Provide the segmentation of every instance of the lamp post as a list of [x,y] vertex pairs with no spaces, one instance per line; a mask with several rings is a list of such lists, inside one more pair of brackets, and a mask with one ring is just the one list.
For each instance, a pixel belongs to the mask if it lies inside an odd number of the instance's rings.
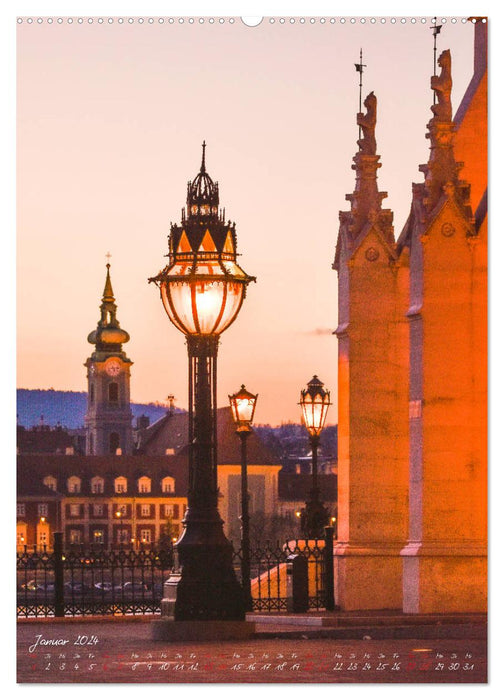
[[119,545],[122,546],[124,539],[123,519],[124,515],[123,511],[120,507],[115,511],[115,515],[120,521],[120,528]]
[[252,600],[250,580],[250,544],[249,511],[248,477],[247,472],[247,439],[250,433],[258,394],[257,396],[247,391],[243,384],[239,392],[229,396],[230,405],[237,432],[241,442],[241,540],[242,558],[241,563],[242,585],[244,591],[246,611],[252,611]]
[[169,250],[169,263],[157,276],[149,279],[159,287],[162,302],[171,322],[186,336],[189,364],[188,392],[189,396],[189,468],[188,507],[183,520],[184,529],[176,545],[181,571],[171,576],[165,585],[164,614],[176,620],[243,620],[245,615],[243,595],[232,566],[232,547],[224,534],[218,508],[216,424],[217,353],[220,335],[233,323],[241,307],[248,284],[255,279],[246,274],[237,263],[235,224],[225,220],[223,211],[219,211],[219,187],[206,172],[204,143],[200,172],[188,185],[186,210],[182,211],[181,225],[172,225],[168,240]]
[[301,518],[301,527],[305,537],[317,539],[324,537],[324,526],[328,525],[329,517],[328,511],[320,500],[320,493],[318,485],[318,448],[320,440],[320,435],[324,426],[330,402],[330,392],[326,391],[322,382],[315,375],[308,383],[307,388],[301,391],[300,403],[304,425],[308,431],[312,454],[312,485],[308,500]]

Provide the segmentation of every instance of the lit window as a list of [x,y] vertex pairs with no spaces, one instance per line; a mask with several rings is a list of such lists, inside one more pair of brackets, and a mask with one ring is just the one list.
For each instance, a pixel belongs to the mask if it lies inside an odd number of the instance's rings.
[[148,477],[144,476],[139,479],[138,480],[138,491],[141,493],[150,493],[151,491],[151,479]]
[[172,477],[167,477],[163,478],[161,483],[162,487],[162,492],[165,493],[174,492],[175,490],[175,479]]
[[39,503],[38,506],[37,510],[39,518],[40,517],[44,517],[48,516],[48,504],[46,503]]
[[115,493],[126,493],[127,489],[127,479],[124,477],[117,477],[114,481],[114,487]]
[[171,518],[178,519],[179,517],[179,505],[177,504],[171,505],[173,504],[165,504],[164,507],[164,513],[165,517],[169,517]]
[[57,480],[55,477],[51,476],[46,476],[43,480],[43,484],[48,488],[54,491],[56,491],[57,487]]
[[81,489],[81,480],[79,477],[75,476],[71,476],[67,481],[67,489],[69,493],[80,493]]
[[104,479],[101,477],[97,476],[92,478],[91,483],[91,492],[95,494],[102,493],[104,492]]
[[150,543],[151,541],[151,530],[149,529],[141,529],[140,532],[140,541],[143,543]]
[[27,528],[26,524],[19,524],[16,529],[17,543],[17,547],[23,548],[27,543]]
[[92,541],[97,544],[104,544],[104,530],[100,529],[97,529],[93,531],[93,539]]
[[17,506],[17,516],[20,517],[25,517],[26,515],[26,507],[25,503],[18,503]]
[[[115,508],[115,513],[116,517],[125,517],[127,513],[127,505],[125,504],[120,504],[122,505],[117,505]],[[117,513],[120,513],[120,516],[117,516]]]
[[150,517],[151,513],[151,508],[150,504],[142,504],[141,507],[141,515],[145,517]]

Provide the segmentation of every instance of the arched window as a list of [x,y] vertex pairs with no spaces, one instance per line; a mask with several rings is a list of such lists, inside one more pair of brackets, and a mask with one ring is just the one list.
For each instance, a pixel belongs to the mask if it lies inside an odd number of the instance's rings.
[[103,477],[99,476],[96,476],[91,479],[91,493],[96,494],[102,494],[104,491],[104,481]]
[[92,455],[94,454],[94,437],[93,433],[90,433],[89,436],[89,454]]
[[163,478],[161,484],[163,494],[164,493],[170,493],[175,491],[175,479],[172,477],[168,476]]
[[95,396],[95,392],[94,383],[91,383],[89,389],[89,401],[91,404],[94,403]]
[[113,403],[117,403],[119,399],[119,387],[117,382],[111,382],[108,386],[108,398],[109,402]]
[[80,493],[81,491],[81,479],[76,476],[72,476],[68,478],[67,483],[67,489],[69,493]]
[[151,491],[151,480],[148,476],[144,476],[138,479],[138,489],[139,493],[150,493]]
[[119,476],[121,477],[117,477],[114,481],[114,489],[115,493],[126,493],[127,489],[127,480],[125,477]]
[[120,446],[120,437],[118,433],[114,432],[109,434],[109,450],[110,454],[116,454],[117,450]]
[[55,477],[51,476],[45,476],[43,480],[43,484],[48,488],[54,491],[58,490],[57,489],[57,480]]

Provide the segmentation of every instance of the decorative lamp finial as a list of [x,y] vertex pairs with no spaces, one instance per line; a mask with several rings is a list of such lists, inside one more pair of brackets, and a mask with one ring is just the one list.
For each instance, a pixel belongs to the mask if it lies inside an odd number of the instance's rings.
[[205,155],[206,144],[205,139],[202,144],[202,161],[201,165],[200,172],[204,173],[206,172]]

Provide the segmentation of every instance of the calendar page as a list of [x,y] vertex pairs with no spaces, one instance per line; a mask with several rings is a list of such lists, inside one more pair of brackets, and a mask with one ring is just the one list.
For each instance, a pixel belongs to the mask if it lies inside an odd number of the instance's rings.
[[487,17],[466,14],[442,15],[259,13],[257,17],[228,14],[149,14],[139,5],[129,13],[66,8],[68,15],[38,8],[9,19],[16,29],[17,463],[16,504],[17,683],[22,684],[483,684],[487,683]]

